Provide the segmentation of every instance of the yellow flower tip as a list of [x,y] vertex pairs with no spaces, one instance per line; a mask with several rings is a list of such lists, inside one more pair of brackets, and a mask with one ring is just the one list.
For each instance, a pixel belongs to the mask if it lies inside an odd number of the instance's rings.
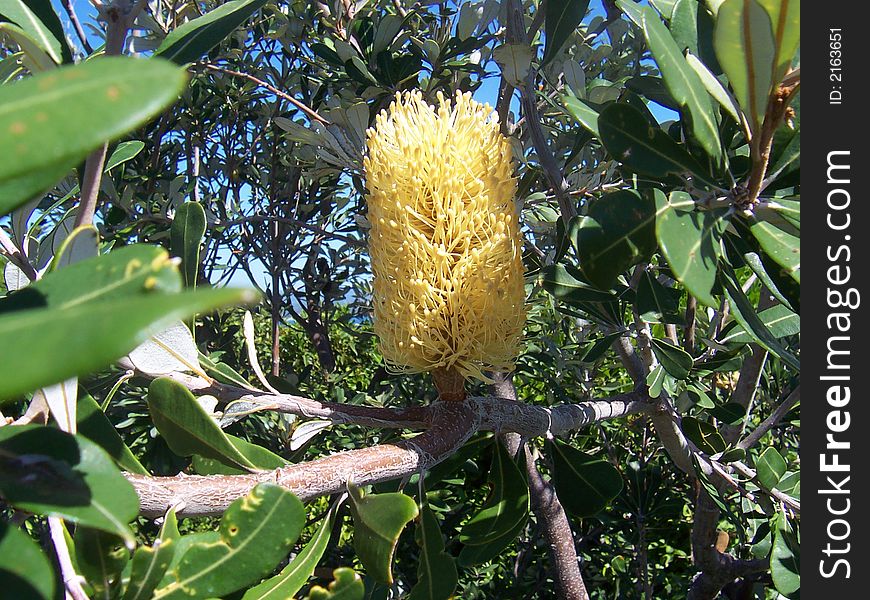
[[514,201],[516,189],[509,141],[501,134],[492,108],[474,101],[469,93],[457,92],[452,101],[439,92],[436,108],[425,102],[420,91],[398,93],[387,111],[380,113],[367,133],[366,182],[371,229],[369,243],[374,281],[374,326],[385,361],[393,370],[408,372],[455,370],[465,377],[488,381],[483,370],[510,371],[517,355],[525,319],[522,244]]

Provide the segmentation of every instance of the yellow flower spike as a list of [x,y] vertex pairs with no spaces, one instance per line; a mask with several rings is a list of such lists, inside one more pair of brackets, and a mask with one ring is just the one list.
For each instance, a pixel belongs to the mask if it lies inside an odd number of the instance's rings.
[[483,370],[510,371],[518,351],[525,320],[522,245],[514,201],[516,189],[509,141],[502,135],[492,109],[473,100],[469,94],[457,93],[452,102],[438,94],[438,108],[426,104],[420,91],[398,94],[388,110],[376,116],[375,127],[367,131],[368,152],[364,162],[371,229],[369,243],[374,281],[374,329],[380,340],[380,349],[390,369],[400,372],[432,371],[443,399],[463,399],[465,377],[488,381]]

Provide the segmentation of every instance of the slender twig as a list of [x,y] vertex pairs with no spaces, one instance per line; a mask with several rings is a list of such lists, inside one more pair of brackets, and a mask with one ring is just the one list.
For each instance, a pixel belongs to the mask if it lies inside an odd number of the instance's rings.
[[[145,0],[116,0],[110,4],[97,4],[101,20],[106,21],[106,33],[105,56],[117,56],[122,54],[127,35],[135,20],[145,4]],[[94,151],[87,157],[81,187],[81,195],[75,221],[75,227],[92,224],[96,211],[101,180],[108,146],[104,143],[101,147]]]
[[63,0],[63,6],[83,47],[87,54],[92,54],[93,50],[89,42],[75,10],[72,0]]
[[83,578],[77,574],[73,565],[66,542],[63,530],[62,519],[49,516],[48,521],[51,541],[57,557],[64,585],[68,594],[75,600],[89,600],[82,587]]
[[783,402],[779,404],[772,414],[749,434],[739,442],[737,446],[745,450],[752,447],[769,431],[779,423],[800,400],[800,386],[798,385]]
[[297,99],[272,85],[252,75],[223,67],[209,63],[199,63],[200,66],[210,70],[223,73],[248,80],[266,89],[274,94],[290,103],[305,114],[310,118],[323,124],[329,124],[329,121]]
[[0,228],[0,252],[5,256],[27,276],[30,281],[34,281],[38,278],[38,274],[27,258],[8,236],[2,228]]

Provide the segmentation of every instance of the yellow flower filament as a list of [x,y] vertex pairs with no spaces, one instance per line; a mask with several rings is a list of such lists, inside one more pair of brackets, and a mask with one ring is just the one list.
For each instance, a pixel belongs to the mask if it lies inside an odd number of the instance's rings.
[[409,373],[453,368],[463,375],[487,381],[482,370],[511,371],[519,346],[525,319],[522,244],[514,202],[515,188],[509,141],[501,134],[491,107],[475,102],[469,94],[458,93],[452,103],[439,93],[437,109],[427,104],[419,91],[397,95],[389,110],[377,115],[375,127],[367,131],[368,154],[364,160],[368,198],[368,219],[371,224],[369,247],[374,278],[374,329],[387,364],[394,370]]

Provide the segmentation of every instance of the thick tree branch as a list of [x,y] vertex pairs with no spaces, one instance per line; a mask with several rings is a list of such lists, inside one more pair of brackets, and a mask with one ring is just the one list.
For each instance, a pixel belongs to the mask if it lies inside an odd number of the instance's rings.
[[150,477],[128,474],[139,494],[143,515],[156,516],[172,505],[183,503],[179,516],[214,515],[222,513],[233,500],[243,495],[259,482],[273,482],[288,488],[304,500],[340,491],[349,479],[361,485],[405,477],[433,466],[457,450],[474,432],[490,430],[502,433],[513,432],[527,438],[545,435],[559,435],[597,421],[616,418],[647,411],[650,407],[643,392],[624,394],[609,399],[549,407],[532,406],[498,397],[472,397],[463,402],[437,402],[431,406],[397,409],[326,403],[291,395],[277,395],[210,382],[197,377],[176,373],[171,377],[195,393],[213,395],[228,406],[228,413],[240,409],[246,414],[253,410],[270,410],[346,423],[386,428],[427,429],[424,433],[403,442],[344,452],[306,463],[295,464],[275,471],[233,476],[202,476]]

